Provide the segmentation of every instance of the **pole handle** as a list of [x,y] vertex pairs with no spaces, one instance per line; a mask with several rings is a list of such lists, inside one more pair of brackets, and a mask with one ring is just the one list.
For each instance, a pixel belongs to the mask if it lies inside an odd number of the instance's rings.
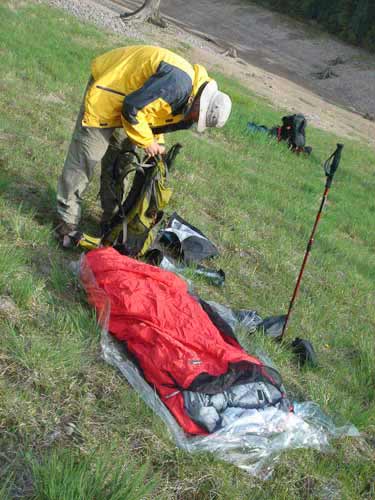
[[335,152],[328,158],[324,164],[324,169],[327,179],[326,187],[330,187],[335,173],[339,166],[341,158],[341,153],[344,146],[343,144],[338,143]]

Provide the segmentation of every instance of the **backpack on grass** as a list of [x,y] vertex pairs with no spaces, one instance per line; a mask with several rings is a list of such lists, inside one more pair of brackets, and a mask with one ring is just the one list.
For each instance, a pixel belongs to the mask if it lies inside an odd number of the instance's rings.
[[168,176],[175,159],[181,148],[181,144],[174,144],[166,155],[148,159],[145,163],[141,163],[139,156],[133,151],[124,152],[119,155],[116,167],[117,182],[125,183],[128,176],[134,172],[134,178],[130,189],[123,203],[119,197],[117,212],[108,224],[101,238],[94,238],[86,234],[77,232],[70,237],[75,240],[76,245],[89,249],[97,248],[101,246],[112,246],[123,254],[135,257],[142,257],[146,253],[153,241],[155,236],[153,229],[160,223],[164,215],[164,210],[169,203],[172,195],[172,190],[168,185]]
[[146,253],[154,238],[152,229],[160,223],[164,215],[164,210],[168,204],[172,195],[172,190],[168,185],[169,170],[182,146],[176,143],[168,152],[165,157],[160,156],[150,159],[144,164],[137,163],[128,165],[122,174],[124,182],[128,174],[136,170],[132,186],[125,200],[119,207],[117,214],[113,217],[108,230],[102,237],[102,245],[107,246],[113,246],[126,255],[141,257]]
[[299,153],[311,154],[312,148],[306,145],[306,133],[307,121],[304,115],[300,114],[295,114],[282,117],[282,125],[273,127],[270,129],[263,125],[258,125],[252,122],[247,123],[248,130],[255,132],[263,132],[275,137],[276,137],[279,142],[283,141],[287,142],[289,148],[292,152]]
[[301,152],[305,152],[306,136],[305,132],[307,124],[306,118],[301,114],[293,114],[295,115],[284,116],[282,119],[282,126],[277,128],[277,137],[279,141],[283,140],[287,142],[289,147],[292,151],[297,153]]

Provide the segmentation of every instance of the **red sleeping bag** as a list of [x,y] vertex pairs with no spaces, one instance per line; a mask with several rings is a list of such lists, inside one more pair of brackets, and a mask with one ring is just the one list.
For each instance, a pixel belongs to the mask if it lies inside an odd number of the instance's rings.
[[99,318],[104,311],[105,305],[103,290],[110,301],[110,311],[108,331],[121,341],[125,341],[128,349],[136,358],[145,378],[157,391],[161,399],[185,431],[192,434],[206,434],[208,433],[191,419],[184,408],[182,389],[199,390],[199,380],[206,389],[213,383],[224,380],[228,383],[228,373],[239,372],[242,377],[244,374],[264,369],[261,361],[247,354],[235,340],[218,330],[197,300],[188,293],[187,284],[180,278],[172,273],[119,254],[115,249],[109,247],[90,251],[84,258],[81,273],[81,278],[90,302],[96,309]]

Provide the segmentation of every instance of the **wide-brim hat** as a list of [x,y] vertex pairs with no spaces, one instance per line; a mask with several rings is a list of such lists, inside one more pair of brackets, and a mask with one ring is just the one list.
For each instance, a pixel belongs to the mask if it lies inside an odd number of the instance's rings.
[[217,81],[211,80],[204,88],[200,97],[199,116],[197,126],[197,132],[203,132],[208,127],[223,127],[230,115],[232,104],[230,97],[226,94],[218,90]]

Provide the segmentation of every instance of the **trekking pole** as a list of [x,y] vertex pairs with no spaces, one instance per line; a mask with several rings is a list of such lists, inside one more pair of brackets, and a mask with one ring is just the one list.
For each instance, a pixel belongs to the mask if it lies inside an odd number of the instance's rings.
[[343,148],[343,144],[337,144],[337,147],[334,153],[328,158],[324,164],[324,170],[327,178],[324,192],[318,213],[317,214],[310,238],[307,247],[302,264],[292,297],[285,320],[280,338],[280,340],[283,338],[290,318],[293,306],[298,293],[303,274],[314,240],[315,233],[323,211],[333,179],[335,173],[339,165],[341,157],[341,153]]

